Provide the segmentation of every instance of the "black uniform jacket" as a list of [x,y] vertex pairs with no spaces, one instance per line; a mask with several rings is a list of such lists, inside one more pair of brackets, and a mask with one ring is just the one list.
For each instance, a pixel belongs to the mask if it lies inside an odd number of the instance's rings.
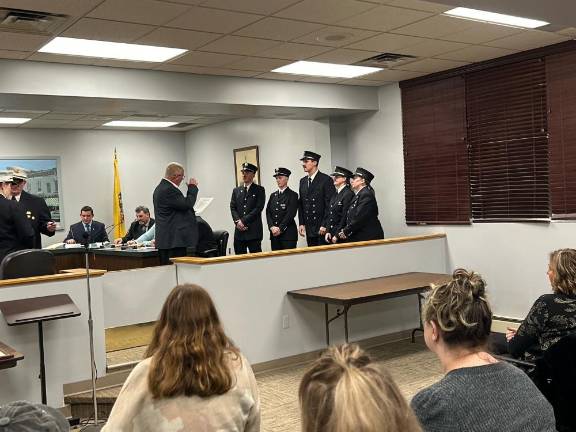
[[[129,229],[126,235],[122,238],[122,242],[125,243],[131,240],[135,240],[139,238],[143,234],[147,231],[147,230],[144,230],[144,226],[140,224],[138,220],[134,220],[131,224]],[[148,224],[148,230],[153,227],[156,221],[151,217]]]
[[16,201],[9,200],[0,195],[0,263],[6,255],[17,250],[28,249],[33,247],[35,238],[35,234],[33,229],[30,225],[23,210]]
[[198,187],[194,185],[188,185],[187,193],[185,197],[179,188],[175,186],[169,181],[163,178],[155,189],[153,195],[153,201],[156,227],[155,230],[155,240],[156,248],[163,249],[186,248],[184,247],[196,248],[198,241],[198,231],[194,208],[198,192]]
[[378,208],[374,192],[368,187],[364,187],[354,197],[347,213],[345,226],[343,228],[344,233],[347,237],[348,241],[360,241],[380,239],[384,238],[383,230],[380,222],[378,218]]
[[346,217],[348,210],[355,195],[347,185],[341,191],[334,195],[332,197],[329,204],[329,210],[326,218],[322,225],[327,228],[328,232],[335,235],[342,229],[346,222]]
[[[98,221],[92,220],[89,241],[89,243],[101,242],[105,242],[109,241],[104,224]],[[64,241],[65,242],[70,239],[74,239],[78,243],[83,243],[85,230],[83,222],[79,222],[71,225],[68,233]]]
[[[298,208],[298,194],[287,187],[281,194],[278,190],[270,195],[267,206],[266,211],[267,224],[269,229],[274,226],[280,227],[281,234],[275,238],[282,240],[295,241],[298,239],[298,235],[295,220],[294,221]],[[271,232],[269,238],[274,238]]]
[[52,220],[50,211],[44,199],[38,196],[29,193],[25,191],[22,191],[19,202],[20,206],[24,211],[35,233],[35,236],[33,248],[38,249],[42,249],[41,238],[41,233],[50,237],[55,235],[55,232],[48,231],[46,224]]
[[262,240],[263,236],[262,213],[265,206],[265,188],[252,182],[249,188],[247,194],[244,186],[237,187],[233,190],[230,203],[230,207],[232,218],[234,222],[241,220],[244,225],[249,228],[245,231],[241,231],[235,228],[234,238],[238,240]]
[[299,224],[306,226],[306,235],[309,237],[317,237],[320,228],[327,217],[329,209],[330,200],[336,192],[331,177],[318,171],[310,186],[308,184],[308,176],[304,176],[300,181],[299,192]]

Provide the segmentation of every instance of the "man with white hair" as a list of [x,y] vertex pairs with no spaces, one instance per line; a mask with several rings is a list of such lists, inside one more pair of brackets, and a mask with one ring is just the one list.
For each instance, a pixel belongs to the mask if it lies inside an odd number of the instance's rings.
[[38,196],[29,193],[24,190],[28,178],[25,170],[18,167],[12,167],[11,199],[18,202],[25,213],[28,220],[35,234],[33,249],[42,249],[41,233],[50,237],[54,236],[56,229],[56,223],[52,220],[50,211],[44,199]]

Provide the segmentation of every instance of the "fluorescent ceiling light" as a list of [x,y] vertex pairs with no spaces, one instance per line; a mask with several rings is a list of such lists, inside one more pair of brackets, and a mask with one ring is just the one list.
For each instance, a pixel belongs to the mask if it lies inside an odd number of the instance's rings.
[[0,117],[0,124],[22,124],[27,122],[31,120],[31,118],[18,118],[4,117]]
[[352,78],[369,74],[383,70],[380,68],[350,65],[346,65],[305,61],[300,61],[272,70],[272,72],[281,73],[326,77],[343,78]]
[[110,122],[103,124],[103,126],[118,127],[130,127],[151,128],[163,128],[172,126],[178,124],[178,122],[148,121],[110,121]]
[[470,19],[492,23],[532,29],[550,24],[548,22],[502,14],[467,8],[462,7],[458,7],[445,12],[446,15]]
[[153,46],[102,41],[61,37],[57,37],[51,41],[40,49],[39,52],[58,54],[81,56],[134,61],[163,62],[173,58],[187,51],[186,49],[170,48]]

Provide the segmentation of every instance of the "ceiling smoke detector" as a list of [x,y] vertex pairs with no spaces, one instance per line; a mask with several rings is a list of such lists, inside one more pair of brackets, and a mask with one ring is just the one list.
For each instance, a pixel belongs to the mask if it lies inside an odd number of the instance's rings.
[[410,61],[417,59],[417,57],[412,55],[393,53],[384,53],[365,59],[353,64],[360,66],[368,66],[373,67],[388,68],[409,62]]
[[13,31],[29,33],[49,34],[53,34],[62,24],[68,20],[69,16],[62,14],[55,14],[46,12],[25,10],[6,8],[0,8],[0,31]]

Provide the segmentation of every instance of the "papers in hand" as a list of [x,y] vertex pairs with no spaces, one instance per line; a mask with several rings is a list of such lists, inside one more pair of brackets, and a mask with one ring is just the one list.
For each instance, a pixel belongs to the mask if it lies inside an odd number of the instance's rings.
[[213,197],[206,197],[204,198],[198,198],[194,206],[194,210],[196,215],[200,215],[210,204],[213,200]]

